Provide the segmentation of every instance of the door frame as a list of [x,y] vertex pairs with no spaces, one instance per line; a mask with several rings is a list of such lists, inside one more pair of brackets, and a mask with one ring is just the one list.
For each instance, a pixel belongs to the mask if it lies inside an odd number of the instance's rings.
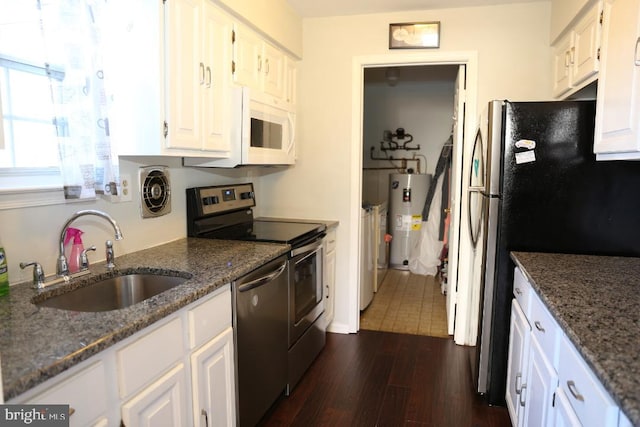
[[[453,178],[452,209],[455,213],[452,219],[452,240],[458,242],[458,266],[449,266],[448,278],[457,290],[455,297],[457,306],[454,333],[454,340],[457,344],[474,345],[469,339],[470,334],[469,321],[473,310],[470,306],[471,290],[468,285],[469,281],[471,259],[470,246],[465,228],[461,223],[467,202],[462,196],[467,190],[462,178],[467,171],[463,159],[467,158],[472,145],[476,127],[478,59],[477,51],[461,51],[457,52],[426,52],[394,53],[360,56],[354,57],[352,63],[352,123],[350,162],[351,171],[350,180],[350,202],[349,215],[351,224],[358,224],[358,227],[351,227],[349,240],[355,259],[359,260],[359,245],[361,229],[360,216],[362,193],[363,108],[364,94],[364,68],[395,66],[466,65],[466,81],[463,146],[453,150],[460,169]],[[360,261],[349,265],[349,281],[348,300],[349,313],[348,324],[349,332],[355,333],[360,329],[359,320],[359,281]]]

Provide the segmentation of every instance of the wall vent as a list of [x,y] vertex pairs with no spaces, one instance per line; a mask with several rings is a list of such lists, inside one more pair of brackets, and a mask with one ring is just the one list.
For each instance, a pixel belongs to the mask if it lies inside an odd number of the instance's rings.
[[163,166],[149,166],[145,167],[141,167],[139,174],[141,202],[141,214],[142,218],[149,218],[161,216],[171,212],[171,192],[168,167]]

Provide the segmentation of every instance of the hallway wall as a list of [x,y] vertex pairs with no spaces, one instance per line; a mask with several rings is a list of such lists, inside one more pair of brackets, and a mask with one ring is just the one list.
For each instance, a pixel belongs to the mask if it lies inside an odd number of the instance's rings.
[[[430,77],[439,66],[410,67],[411,69],[421,68],[422,80],[409,77],[408,67],[399,67],[400,78],[396,86],[390,86],[384,81],[371,81],[369,70],[365,70],[362,168],[387,168],[401,165],[401,161],[371,160],[371,147],[375,158],[385,157],[419,159],[419,164],[415,161],[407,162],[407,168],[413,168],[415,173],[428,173],[433,174],[442,146],[451,134],[454,110],[455,74],[450,73],[442,79]],[[388,200],[388,175],[399,171],[391,169],[363,170],[363,201],[377,203]],[[384,130],[389,130],[394,134],[399,127],[405,128],[405,132],[413,136],[413,140],[408,146],[421,148],[418,150],[381,151],[381,143]],[[396,140],[401,144],[403,140]]]

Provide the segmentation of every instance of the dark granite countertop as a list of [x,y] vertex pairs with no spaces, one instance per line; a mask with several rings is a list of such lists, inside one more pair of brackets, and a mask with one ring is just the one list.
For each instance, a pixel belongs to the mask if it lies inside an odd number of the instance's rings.
[[[35,290],[30,282],[11,286],[9,296],[0,297],[0,352],[4,400],[11,399],[142,329],[282,254],[288,252],[289,246],[278,244],[186,238],[148,249],[116,257],[116,269],[122,272],[146,272],[169,271],[192,276],[185,283],[132,306],[118,310],[94,313],[69,311],[52,308],[39,308],[30,301],[41,292],[54,292],[59,288],[81,282],[85,277],[76,279],[69,285],[54,285],[41,291]],[[96,263],[91,269],[93,275],[105,273],[104,263]]]
[[633,424],[640,427],[640,258],[515,252],[511,257],[522,270],[536,292],[607,390]]

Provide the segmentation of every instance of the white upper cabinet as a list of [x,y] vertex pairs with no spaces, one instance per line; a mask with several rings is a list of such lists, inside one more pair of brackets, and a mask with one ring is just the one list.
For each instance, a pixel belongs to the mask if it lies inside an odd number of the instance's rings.
[[639,113],[640,109],[640,25],[640,0],[606,0],[604,6],[604,18],[602,56],[597,98],[594,150],[598,160],[640,159],[640,137],[639,133],[640,119]]
[[175,0],[167,3],[167,15],[166,76],[167,86],[166,149],[185,150],[187,155],[207,156],[207,152],[215,152],[223,157],[230,151],[231,106],[231,22],[226,15],[206,0]]
[[291,111],[295,111],[297,102],[297,62],[291,58],[287,56],[285,59],[285,102]]
[[114,84],[112,108],[109,115],[111,136],[119,155],[139,155],[227,157],[230,152],[232,63],[232,27],[230,17],[208,0],[175,0],[159,4],[153,0],[130,2],[123,0],[114,0],[109,3],[117,20],[107,42],[106,55],[110,65],[110,81]]
[[556,98],[565,96],[582,88],[596,79],[599,68],[601,32],[602,26],[602,2],[597,2],[579,17],[578,21],[567,29],[565,33],[553,46],[553,94]]
[[282,51],[266,41],[258,34],[240,23],[235,23],[234,28],[233,57],[234,65],[233,80],[237,85],[250,87],[251,99],[270,105],[289,110],[295,103],[292,99],[295,94],[295,81],[296,77],[295,62]]

